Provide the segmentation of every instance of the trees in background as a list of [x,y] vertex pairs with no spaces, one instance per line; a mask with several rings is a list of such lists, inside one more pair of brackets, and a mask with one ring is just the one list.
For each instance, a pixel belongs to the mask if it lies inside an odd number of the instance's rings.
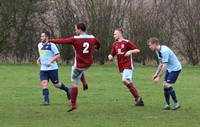
[[[129,5],[131,0],[104,0],[100,1],[96,0],[73,0],[75,1],[67,0],[57,0],[59,1],[55,1],[56,5],[55,11],[57,16],[59,26],[59,30],[61,33],[61,37],[65,37],[73,34],[74,29],[74,25],[79,22],[83,22],[87,24],[88,28],[88,33],[93,34],[100,40],[101,44],[101,48],[99,52],[95,54],[95,61],[101,63],[99,64],[104,64],[107,58],[107,55],[110,50],[113,41],[114,41],[112,37],[114,29],[118,27],[122,27],[125,19],[126,13],[126,9]],[[68,49],[66,50],[70,51],[72,50]]]
[[[1,62],[14,62],[9,60],[14,59],[15,62],[28,62],[33,61],[33,55],[35,55],[37,51],[37,44],[39,40],[39,35],[41,31],[46,30],[50,31],[53,38],[58,37],[64,38],[69,36],[74,35],[74,25],[79,22],[83,22],[87,24],[88,28],[88,33],[94,34],[101,42],[102,46],[100,52],[95,54],[95,61],[101,64],[106,62],[113,41],[113,32],[115,28],[123,28],[125,32],[125,37],[136,43],[140,48],[142,52],[135,58],[137,62],[139,62],[145,65],[154,59],[154,54],[148,50],[146,42],[149,37],[155,36],[160,38],[161,42],[175,49],[177,53],[185,59],[189,63],[195,65],[200,63],[200,40],[197,35],[200,35],[200,2],[197,0],[139,0],[33,0],[8,0],[6,1],[0,0],[0,52]],[[59,45],[63,59],[69,60],[73,58],[73,51],[70,46],[63,45]]]
[[178,50],[182,53],[182,55],[186,57],[190,64],[191,63],[193,65],[199,64],[200,62],[200,37],[199,39],[200,33],[200,1],[198,0],[184,0],[180,1],[174,1],[173,4],[175,9],[174,9],[176,13],[174,15],[174,22],[176,30],[175,36],[177,41],[179,41],[179,43],[174,43],[174,46],[176,46]]
[[33,57],[35,53],[34,53],[37,48],[36,45],[37,47],[36,41],[38,37],[36,28],[34,27],[38,24],[35,24],[35,20],[33,20],[35,16],[35,12],[37,12],[37,8],[34,0],[7,0],[5,1],[1,0],[0,3],[0,52],[1,62],[10,62],[15,63],[26,62],[30,62],[34,59],[31,58]]

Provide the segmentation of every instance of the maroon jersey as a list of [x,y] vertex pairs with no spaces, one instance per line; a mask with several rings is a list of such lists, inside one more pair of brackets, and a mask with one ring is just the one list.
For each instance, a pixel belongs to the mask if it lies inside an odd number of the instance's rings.
[[48,41],[53,43],[60,44],[72,44],[75,50],[75,57],[74,66],[81,69],[90,67],[92,65],[93,61],[93,53],[94,49],[98,49],[100,48],[100,44],[98,40],[92,35],[81,35],[77,36],[73,36],[68,38],[62,39],[52,39]]
[[124,69],[133,69],[132,65],[133,67],[133,64],[132,55],[127,57],[123,55],[127,54],[125,53],[128,52],[130,50],[138,49],[139,48],[130,41],[128,40],[123,40],[120,42],[118,41],[113,43],[112,48],[111,55],[113,56],[117,55],[118,66],[120,73],[123,72]]

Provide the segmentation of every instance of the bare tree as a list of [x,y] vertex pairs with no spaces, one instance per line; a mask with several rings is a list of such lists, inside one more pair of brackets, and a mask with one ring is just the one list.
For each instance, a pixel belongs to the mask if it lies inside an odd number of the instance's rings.
[[100,64],[104,64],[107,57],[107,55],[110,51],[110,48],[112,44],[111,42],[113,42],[113,33],[114,29],[119,27],[123,27],[124,22],[126,18],[126,8],[130,5],[130,1],[132,0],[100,0],[102,1],[94,0],[76,0],[75,3],[79,8],[78,11],[81,15],[83,17],[85,17],[86,18],[81,20],[86,21],[89,27],[89,31],[98,37],[101,43],[101,49],[99,54],[97,55],[96,55],[99,59]]
[[[74,27],[77,22],[78,24],[79,18],[78,13],[74,4],[72,0],[57,0],[54,5],[55,9],[54,13],[56,16],[57,26],[58,24],[58,29],[57,29],[61,38],[69,37],[70,36],[74,35]],[[65,62],[69,62],[74,56],[74,52],[71,46],[67,45],[58,45],[62,53],[62,59],[64,60],[68,60]]]
[[75,23],[82,22],[86,23],[88,27],[88,32],[93,34],[98,37],[101,43],[101,48],[100,53],[94,55],[99,59],[94,59],[102,64],[104,64],[107,55],[110,51],[110,48],[113,41],[112,37],[114,29],[118,27],[122,27],[125,19],[126,13],[126,9],[129,5],[130,0],[104,0],[100,1],[92,0],[73,0],[75,1],[67,0],[59,0],[57,1],[56,2],[56,12],[60,30],[59,31],[61,32],[61,36],[64,37],[67,35],[71,35],[74,28]]
[[5,60],[9,58],[7,57],[12,57],[12,59],[17,60],[14,62],[23,62],[26,58],[30,60],[31,60],[31,54],[33,50],[33,46],[35,46],[33,42],[35,38],[34,33],[35,33],[34,28],[32,24],[35,5],[32,0],[18,0],[20,1],[14,0],[8,0],[6,1],[1,1],[1,9],[0,18],[1,22],[0,25],[2,26],[0,30],[2,36],[3,35],[0,40],[1,46],[1,51],[0,51],[3,55],[0,57],[4,56]]
[[177,31],[176,36],[181,41],[178,43],[174,45],[182,52],[182,54],[188,58],[191,64],[195,65],[199,63],[200,61],[200,56],[199,58],[200,52],[199,48],[200,46],[200,37],[199,39],[200,31],[200,8],[200,1],[196,0],[184,0],[177,2],[176,10],[177,12],[175,16],[175,23]]
[[[53,38],[58,37],[66,38],[74,34],[74,25],[79,22],[84,22],[88,27],[88,33],[93,34],[100,40],[101,44],[100,52],[95,54],[95,61],[104,64],[111,47],[113,40],[113,32],[115,28],[121,27],[125,29],[125,36],[137,44],[140,48],[142,52],[135,59],[145,65],[148,62],[154,58],[154,54],[149,51],[146,42],[149,37],[155,36],[160,38],[161,42],[173,48],[189,61],[189,63],[195,65],[200,63],[200,38],[198,37],[200,34],[200,0],[121,0],[34,0],[0,0],[0,54],[1,62],[9,61],[9,58],[20,63],[24,61],[29,62],[33,61],[33,54],[35,55],[40,32],[44,30],[50,31]],[[73,51],[70,46],[64,45],[59,45],[63,59],[69,60],[73,58]]]

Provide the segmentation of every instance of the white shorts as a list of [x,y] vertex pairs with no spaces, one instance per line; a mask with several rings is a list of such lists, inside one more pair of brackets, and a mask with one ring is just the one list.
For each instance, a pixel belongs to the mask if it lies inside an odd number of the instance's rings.
[[133,70],[131,69],[124,69],[122,73],[121,72],[122,78],[123,79],[131,80],[132,81]]
[[83,73],[84,75],[84,71],[87,69],[79,69],[73,66],[72,65],[71,74],[71,80],[74,84],[78,84],[79,81],[82,75]]

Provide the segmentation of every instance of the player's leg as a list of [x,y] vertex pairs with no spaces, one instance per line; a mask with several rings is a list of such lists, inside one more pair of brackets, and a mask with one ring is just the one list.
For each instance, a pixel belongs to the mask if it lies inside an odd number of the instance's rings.
[[49,105],[49,97],[48,82],[48,71],[40,71],[40,78],[41,82],[42,92],[44,100],[44,104],[43,102],[44,105]]
[[180,104],[178,102],[175,90],[172,86],[172,83],[173,85],[176,81],[179,75],[180,71],[176,71],[174,72],[170,72],[168,76],[165,80],[166,80],[164,84],[164,89],[166,89],[169,95],[171,95],[172,98],[174,102],[174,106],[173,110],[175,110],[179,108],[180,108]]
[[68,112],[70,112],[76,109],[77,109],[77,103],[78,89],[78,82],[80,79],[83,73],[83,70],[80,70],[74,67],[72,67],[71,79],[72,83],[71,92],[71,109],[68,110]]
[[59,81],[58,74],[58,70],[51,70],[50,73],[50,78],[55,87],[65,91],[67,96],[67,99],[70,100],[70,89],[62,83],[60,82]]
[[166,110],[170,110],[170,94],[168,88],[165,88],[165,86],[167,79],[169,75],[169,73],[167,70],[166,72],[164,80],[163,87],[164,92],[165,102],[166,104],[164,109]]
[[83,73],[80,79],[82,83],[83,86],[83,90],[87,90],[88,88],[88,84],[85,77],[85,74]]
[[71,89],[71,108],[67,111],[70,112],[77,109],[77,100],[78,92],[78,88],[77,84],[73,83]]
[[133,84],[132,79],[132,70],[130,69],[125,69],[123,72],[122,77],[122,81],[124,85],[126,85],[129,90],[134,97],[135,98],[136,106],[143,106],[144,104],[142,98],[141,98],[139,93],[135,85]]

